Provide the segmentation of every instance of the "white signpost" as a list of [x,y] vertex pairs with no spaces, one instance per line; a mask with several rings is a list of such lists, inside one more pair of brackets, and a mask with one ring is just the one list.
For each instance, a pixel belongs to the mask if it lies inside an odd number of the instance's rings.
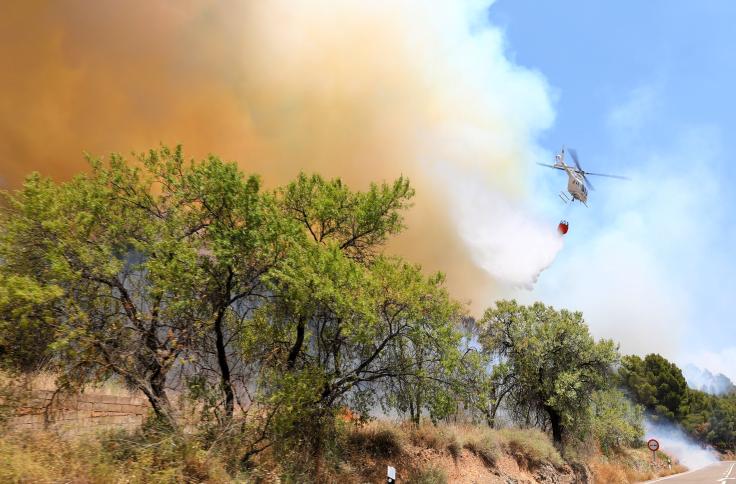
[[387,471],[387,484],[395,484],[396,482],[396,470],[393,466],[388,466]]

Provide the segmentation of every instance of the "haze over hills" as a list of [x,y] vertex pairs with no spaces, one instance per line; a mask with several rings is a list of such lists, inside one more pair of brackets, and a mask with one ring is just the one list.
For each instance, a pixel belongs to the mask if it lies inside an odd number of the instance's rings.
[[689,387],[693,389],[702,391],[714,395],[726,395],[736,393],[736,385],[726,376],[721,373],[712,374],[709,370],[700,368],[691,364],[683,366],[683,375],[686,379]]

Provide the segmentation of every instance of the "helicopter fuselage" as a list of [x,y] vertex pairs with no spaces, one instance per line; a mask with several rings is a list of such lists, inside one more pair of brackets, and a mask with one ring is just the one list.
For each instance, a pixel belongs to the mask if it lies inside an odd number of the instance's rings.
[[568,197],[564,192],[559,192],[559,197],[566,203],[570,203],[576,200],[587,206],[588,190],[592,190],[593,187],[587,176],[597,176],[622,179],[630,179],[624,176],[599,173],[593,173],[584,171],[579,162],[575,150],[571,149],[570,153],[575,164],[572,166],[565,163],[565,151],[564,146],[555,157],[555,164],[537,163],[537,164],[566,172],[568,179],[567,190],[572,198]]
[[588,191],[581,176],[576,173],[573,168],[561,161],[559,161],[554,165],[562,169],[567,173],[568,177],[567,191],[569,192],[573,200],[577,200],[584,204],[586,204],[588,196]]

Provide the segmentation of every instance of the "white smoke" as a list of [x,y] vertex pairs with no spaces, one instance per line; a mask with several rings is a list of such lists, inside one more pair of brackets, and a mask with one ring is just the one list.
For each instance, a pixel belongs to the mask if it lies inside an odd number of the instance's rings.
[[685,434],[680,428],[670,423],[654,422],[649,419],[645,419],[645,440],[656,439],[660,445],[660,450],[674,457],[691,470],[704,467],[718,461],[717,455],[715,451],[709,448],[702,447]]
[[467,245],[476,264],[497,280],[516,287],[531,289],[542,271],[552,263],[563,245],[562,236],[556,231],[556,225],[542,222],[530,210],[501,191],[495,190],[469,170],[462,171],[445,169],[439,172],[451,194],[449,202],[459,234]]

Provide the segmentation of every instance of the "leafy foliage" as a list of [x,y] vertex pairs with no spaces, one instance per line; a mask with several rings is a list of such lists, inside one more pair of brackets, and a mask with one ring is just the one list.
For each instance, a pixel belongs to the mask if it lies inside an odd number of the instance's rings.
[[592,434],[605,454],[609,454],[613,451],[628,447],[634,446],[640,441],[644,434],[643,421],[643,408],[630,402],[619,389],[610,389],[603,391],[598,391],[593,395],[592,416]]
[[617,348],[611,340],[595,341],[590,335],[580,313],[573,313],[566,310],[557,311],[553,308],[537,303],[527,307],[519,305],[516,301],[498,301],[495,308],[487,309],[481,322],[483,330],[479,339],[485,351],[493,356],[498,363],[494,369],[494,379],[503,387],[509,408],[515,418],[528,425],[535,424],[544,427],[550,426],[556,443],[561,443],[566,431],[585,419],[595,391],[607,388],[613,364],[618,360]]
[[624,384],[633,392],[635,399],[650,411],[670,419],[680,418],[681,414],[681,407],[687,400],[687,383],[680,369],[674,364],[657,354],[649,354],[643,360],[637,356],[627,356],[623,358],[619,374]]
[[0,238],[0,349],[6,369],[27,370],[43,367],[58,374],[61,386],[74,390],[116,376],[146,395],[158,418],[174,429],[178,420],[166,390],[178,384],[193,403],[207,445],[241,442],[243,462],[277,442],[304,445],[318,458],[338,408],[346,404],[365,413],[375,404],[402,407],[386,390],[394,380],[415,397],[415,418],[423,411],[445,416],[451,409],[447,375],[458,359],[458,323],[463,308],[448,296],[441,273],[426,277],[418,266],[382,254],[383,243],[403,229],[402,211],[408,207],[414,192],[404,177],[356,193],[337,180],[301,174],[294,182],[272,192],[262,192],[257,176],[245,177],[235,166],[212,156],[200,162],[186,162],[181,149],[160,148],[129,161],[114,154],[107,163],[90,158],[90,172],[61,184],[32,174],[20,191],[5,194]]

